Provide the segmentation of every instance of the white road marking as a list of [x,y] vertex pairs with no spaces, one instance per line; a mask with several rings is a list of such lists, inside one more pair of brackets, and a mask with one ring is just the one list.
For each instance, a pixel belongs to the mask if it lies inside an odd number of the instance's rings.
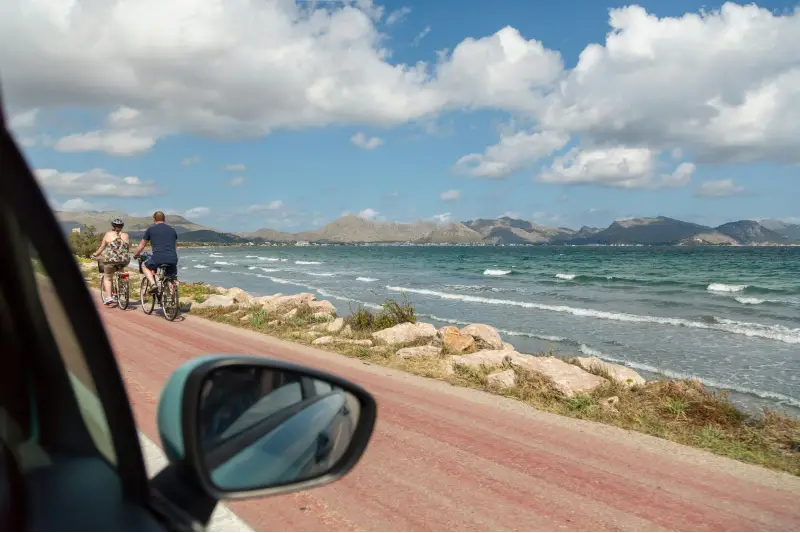
[[[218,532],[249,532],[253,531],[247,524],[222,503],[218,503],[209,523],[207,530]],[[167,465],[167,460],[161,448],[147,437],[147,436],[140,432],[139,436],[143,455],[149,478],[151,477]]]

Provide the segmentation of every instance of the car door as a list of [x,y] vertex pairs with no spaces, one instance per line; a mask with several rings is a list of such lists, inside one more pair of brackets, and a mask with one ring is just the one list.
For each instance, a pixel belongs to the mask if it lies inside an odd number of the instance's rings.
[[151,493],[141,453],[136,426],[117,363],[99,317],[56,219],[3,122],[0,134],[0,224],[0,328],[4,339],[2,385],[0,428],[3,448],[18,475],[9,491],[20,505],[10,523],[35,530],[166,530],[167,519],[157,516],[150,510]]

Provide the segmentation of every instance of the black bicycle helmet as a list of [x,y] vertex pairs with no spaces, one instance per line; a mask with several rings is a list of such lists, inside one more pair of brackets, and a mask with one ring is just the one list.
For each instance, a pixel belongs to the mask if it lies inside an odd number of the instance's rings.
[[115,227],[123,227],[124,225],[124,223],[122,219],[117,217],[118,218],[114,218],[111,222],[111,225]]

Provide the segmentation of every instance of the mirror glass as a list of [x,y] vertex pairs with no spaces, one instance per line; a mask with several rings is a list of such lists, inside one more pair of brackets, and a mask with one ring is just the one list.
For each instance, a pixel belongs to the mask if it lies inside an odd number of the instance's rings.
[[199,435],[209,477],[218,489],[231,492],[261,489],[324,476],[333,468],[349,447],[359,421],[360,405],[358,398],[346,390],[307,375],[254,365],[237,365],[218,368],[208,374],[202,386],[199,407]]

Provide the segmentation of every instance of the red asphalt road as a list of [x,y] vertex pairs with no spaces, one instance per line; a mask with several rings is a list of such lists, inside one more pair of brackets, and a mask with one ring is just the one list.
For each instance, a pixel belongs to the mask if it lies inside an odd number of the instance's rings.
[[279,531],[370,530],[396,531],[453,530],[800,530],[800,479],[727,459],[651,437],[597,424],[543,413],[515,401],[422,378],[195,317],[170,323],[155,314],[148,317],[138,310],[99,309],[120,362],[140,430],[159,443],[155,417],[159,393],[167,378],[181,363],[202,354],[221,353],[267,355],[333,372],[364,386],[375,395],[379,406],[377,427],[366,454],[352,472],[339,482],[314,490],[267,499],[232,502],[228,506],[255,530]]

